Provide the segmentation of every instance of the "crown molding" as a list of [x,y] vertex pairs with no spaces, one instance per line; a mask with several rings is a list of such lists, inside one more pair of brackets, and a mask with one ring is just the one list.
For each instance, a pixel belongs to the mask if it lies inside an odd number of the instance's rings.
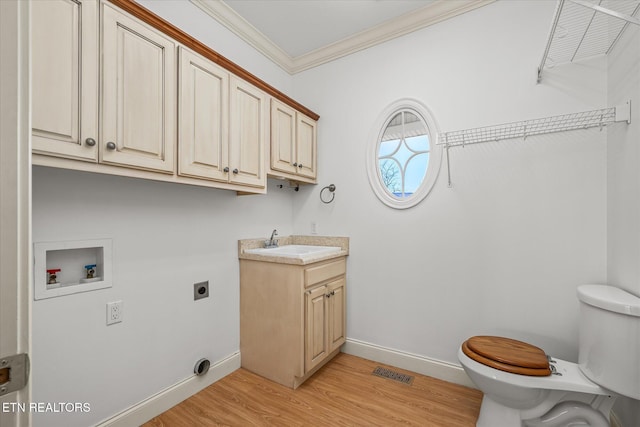
[[438,0],[424,7],[353,35],[334,43],[297,57],[293,58],[285,52],[225,3],[219,0],[189,0],[195,5],[215,19],[290,74],[294,74],[357,52],[462,14],[491,3],[496,0]]
[[289,72],[294,74],[323,64],[385,42],[432,25],[494,2],[496,0],[437,0],[437,1],[407,14],[398,17],[339,41],[295,58],[293,67]]
[[219,22],[239,37],[266,56],[282,68],[291,74],[291,70],[294,68],[293,59],[289,55],[236,12],[224,2],[219,0],[190,0],[190,2]]

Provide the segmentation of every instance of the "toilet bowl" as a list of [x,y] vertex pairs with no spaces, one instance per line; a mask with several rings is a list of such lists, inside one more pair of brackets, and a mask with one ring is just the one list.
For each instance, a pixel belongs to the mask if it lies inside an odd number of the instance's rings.
[[[609,426],[609,413],[618,394],[640,400],[640,340],[640,299],[620,289],[603,285],[583,285],[578,288],[578,297],[581,303],[580,312],[579,364],[538,354],[538,348],[523,342],[500,337],[473,337],[463,343],[458,352],[458,358],[468,376],[484,394],[476,427],[514,427]],[[544,358],[548,360],[549,370],[545,374]]]

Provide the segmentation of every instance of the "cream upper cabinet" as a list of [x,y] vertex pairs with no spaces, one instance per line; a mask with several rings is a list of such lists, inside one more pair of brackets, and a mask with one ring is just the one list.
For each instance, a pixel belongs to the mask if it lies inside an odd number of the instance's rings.
[[272,98],[271,105],[271,169],[277,170],[293,174],[297,173],[296,152],[296,111],[292,108],[277,101]]
[[97,162],[98,116],[98,34],[96,30],[98,25],[98,7],[96,1],[51,0],[31,2],[32,54],[32,144],[34,152],[43,154]]
[[179,58],[180,62],[179,121],[179,175],[208,179],[247,186],[265,187],[266,173],[264,166],[264,146],[267,140],[268,130],[268,98],[263,92],[242,80],[232,76],[227,71],[205,58],[181,46]]
[[315,180],[317,174],[316,170],[317,160],[317,128],[316,121],[275,99],[271,99],[271,155],[270,164],[272,171],[278,171],[285,172],[292,179],[295,175]]
[[266,172],[264,162],[265,143],[267,144],[269,132],[269,111],[268,96],[257,88],[241,79],[232,76],[230,80],[230,104],[229,155],[230,182],[239,184],[264,187],[266,182]]
[[297,160],[298,174],[305,177],[313,179],[317,178],[317,122],[306,116],[298,112],[296,123],[297,151]]
[[176,130],[176,85],[176,45],[170,38],[104,3],[102,7],[102,121],[99,156],[100,162],[110,164],[170,173],[175,172]]
[[[270,96],[278,96],[279,92],[171,24],[159,19],[135,1],[77,0],[30,0],[32,71],[32,163],[38,165],[227,189],[245,193],[266,193],[266,178],[271,169],[266,157],[271,127]],[[315,123],[295,111],[291,117],[292,162],[289,174],[312,183],[310,176],[315,176]],[[300,105],[291,100],[290,105]]]
[[229,181],[228,126],[229,98],[229,73],[212,62],[183,47],[179,47],[179,61],[180,65],[179,80],[179,132],[178,171],[179,175],[222,181]]

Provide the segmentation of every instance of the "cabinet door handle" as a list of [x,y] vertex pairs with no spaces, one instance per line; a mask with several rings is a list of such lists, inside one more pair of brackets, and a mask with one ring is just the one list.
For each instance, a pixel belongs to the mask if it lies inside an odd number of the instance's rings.
[[240,171],[236,168],[232,170],[233,174],[238,174],[239,172]]
[[115,143],[110,141],[111,142],[107,142],[106,147],[107,149],[112,151],[116,149],[116,145]]
[[294,165],[292,166],[297,167],[298,165],[298,163],[296,162],[292,164]]
[[300,170],[303,166],[303,165],[301,162],[299,165],[298,163],[298,168],[300,168]]
[[335,291],[331,291],[330,295],[331,293],[331,296],[333,296],[335,295]]
[[85,145],[92,147],[96,145],[96,143],[95,139],[91,138],[87,138],[85,141]]
[[330,298],[331,296],[331,294],[329,293],[327,294],[325,294],[325,296],[326,298]]
[[230,172],[229,171],[229,167],[226,167],[222,170],[226,173]]

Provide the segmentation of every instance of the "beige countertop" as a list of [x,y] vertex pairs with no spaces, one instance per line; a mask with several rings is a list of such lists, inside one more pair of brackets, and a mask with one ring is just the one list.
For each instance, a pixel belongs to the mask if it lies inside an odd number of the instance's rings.
[[304,259],[294,258],[282,256],[247,253],[245,251],[250,249],[263,248],[266,238],[238,240],[238,257],[241,259],[288,264],[305,265],[334,258],[343,257],[349,255],[349,238],[345,237],[292,235],[278,238],[278,246],[295,245],[329,246],[338,247],[342,249],[339,253],[321,254],[312,258]]

